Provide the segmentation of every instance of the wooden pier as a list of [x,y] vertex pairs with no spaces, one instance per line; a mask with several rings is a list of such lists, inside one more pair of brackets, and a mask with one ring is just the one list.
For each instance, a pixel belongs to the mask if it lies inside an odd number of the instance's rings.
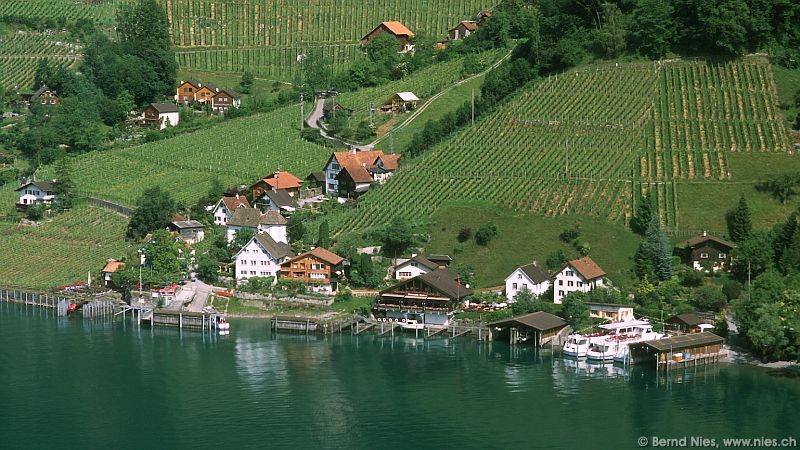
[[208,313],[188,312],[158,309],[144,309],[140,311],[140,323],[149,327],[159,326],[176,327],[180,329],[206,330],[211,331],[217,327],[217,325],[223,317],[221,313]]
[[276,316],[270,319],[271,329],[275,331],[291,331],[308,333],[320,329],[319,324],[319,319],[312,318],[281,316]]

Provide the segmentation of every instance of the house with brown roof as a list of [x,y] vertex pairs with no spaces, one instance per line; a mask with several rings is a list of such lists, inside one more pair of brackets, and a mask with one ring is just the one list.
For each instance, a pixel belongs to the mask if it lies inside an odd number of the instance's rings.
[[436,326],[447,326],[450,322],[455,311],[467,296],[471,295],[473,291],[462,283],[458,274],[447,269],[440,268],[403,281],[396,285],[380,292],[380,296],[373,306],[373,313],[377,319],[395,322],[411,322]]
[[339,280],[345,260],[341,257],[328,250],[321,247],[317,247],[282,263],[280,277],[302,281],[311,291],[333,294],[338,290]]
[[27,105],[34,104],[38,104],[50,106],[58,106],[60,101],[55,91],[44,84],[42,84],[38,89],[31,94],[28,95],[24,94],[22,96]]
[[[368,189],[370,184],[375,181],[382,182],[389,178],[397,169],[399,162],[400,155],[386,155],[380,150],[359,151],[352,150],[343,152],[334,152],[329,159],[325,166],[325,174],[326,182],[325,191],[328,195],[343,197],[359,195]],[[344,193],[340,191],[339,174],[346,167],[348,172],[343,179],[345,183]]]
[[581,258],[572,260],[565,263],[560,271],[555,275],[553,288],[554,294],[554,303],[560,304],[564,296],[572,292],[588,292],[594,289],[606,285],[605,280],[606,272],[597,265],[590,257],[586,256]]
[[228,242],[232,242],[239,231],[243,230],[247,230],[255,234],[265,233],[269,235],[274,241],[288,243],[288,236],[286,227],[287,221],[278,211],[267,211],[263,213],[259,209],[253,208],[237,208],[233,214],[227,225],[227,234]]
[[476,16],[475,21],[477,26],[480,27],[484,26],[488,20],[492,17],[492,12],[489,10],[483,10],[478,12]]
[[251,198],[254,203],[258,201],[268,190],[284,189],[289,195],[294,196],[298,193],[302,185],[303,181],[291,173],[284,171],[276,171],[267,177],[260,180],[253,184],[250,188]]
[[18,209],[24,210],[30,205],[40,203],[47,204],[51,204],[56,198],[55,190],[57,182],[56,180],[46,181],[41,181],[31,180],[24,183],[16,190],[19,194],[19,199],[16,205]]
[[373,176],[366,167],[357,165],[343,166],[337,177],[339,198],[350,198],[354,199],[358,197],[362,194],[368,191],[373,181]]
[[413,46],[410,41],[414,37],[414,33],[399,21],[387,21],[381,23],[361,39],[361,44],[365,46],[372,42],[376,38],[382,34],[387,33],[395,37],[398,41],[400,45],[399,53],[405,53],[413,50]]
[[212,214],[214,218],[214,224],[222,226],[226,226],[231,219],[235,210],[239,208],[250,208],[250,204],[248,202],[246,197],[241,195],[236,194],[235,196],[223,196],[214,206],[212,210]]
[[448,32],[448,40],[454,41],[463,39],[470,35],[473,32],[477,30],[477,23],[474,21],[461,21],[459,24],[452,28]]
[[281,264],[295,256],[294,252],[288,244],[284,242],[276,242],[269,234],[261,233],[253,236],[232,258],[235,266],[235,278],[239,281],[248,279],[254,277],[274,277],[276,283],[280,273]]
[[488,323],[489,333],[489,340],[503,340],[507,338],[512,345],[524,342],[531,343],[540,347],[548,343],[559,335],[564,336],[571,331],[571,327],[562,318],[543,311],[539,311],[496,321]]
[[224,115],[230,108],[238,109],[241,104],[241,99],[239,94],[235,91],[228,88],[217,90],[217,92],[211,98],[212,111],[217,114]]
[[104,286],[112,286],[112,277],[114,273],[125,268],[125,263],[121,261],[113,259],[108,259],[107,263],[101,271],[104,284]]
[[546,293],[548,289],[552,286],[550,274],[535,261],[531,263],[520,267],[514,270],[505,280],[505,293],[509,303],[514,303],[516,295],[520,292],[526,290],[536,296],[540,296]]
[[441,268],[447,267],[431,260],[425,256],[422,255],[412,254],[411,258],[405,259],[400,259],[394,267],[394,279],[400,281],[412,278],[432,271]]
[[269,210],[278,212],[285,215],[288,215],[295,211],[299,206],[294,197],[288,193],[287,189],[272,189],[265,191],[263,196],[256,201],[254,207],[259,209],[265,212]]
[[180,118],[179,111],[176,105],[171,103],[151,103],[145,108],[143,116],[144,122],[147,126],[157,127],[162,130],[168,126],[177,126]]
[[688,263],[696,270],[726,271],[730,270],[731,258],[731,254],[736,245],[732,242],[725,240],[713,235],[703,232],[702,234],[691,238],[677,245],[683,253],[684,260]]
[[211,83],[199,83],[197,89],[195,93],[195,103],[202,105],[208,105],[212,104],[214,96],[221,91],[219,87]]
[[195,95],[200,86],[200,83],[194,80],[181,80],[176,90],[175,101],[178,104],[182,104],[187,105],[195,103]]

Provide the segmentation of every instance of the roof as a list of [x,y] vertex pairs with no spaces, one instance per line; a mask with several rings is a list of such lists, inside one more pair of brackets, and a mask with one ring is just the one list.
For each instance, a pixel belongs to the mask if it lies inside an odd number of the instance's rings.
[[561,318],[552,314],[542,311],[514,317],[489,323],[488,325],[491,326],[499,327],[517,324],[526,326],[541,331],[546,331],[567,326],[567,322]]
[[216,85],[212,83],[206,83],[198,82],[198,83],[194,85],[199,89],[206,88],[212,91],[216,92],[220,91],[220,88]]
[[384,168],[388,170],[394,170],[398,169],[399,165],[399,160],[401,156],[400,154],[386,154],[377,157],[373,163],[376,166],[379,160],[380,160]]
[[195,80],[181,80],[179,83],[178,87],[179,87],[185,84],[189,84],[196,88],[199,87],[200,84],[201,83]]
[[345,166],[344,165],[337,176],[337,180],[346,172],[355,183],[370,183],[374,180],[367,167],[354,164],[349,165]]
[[710,234],[705,233],[694,237],[680,243],[679,246],[686,247],[694,247],[705,242],[710,241],[716,242],[720,244],[729,248],[735,248],[736,244],[732,242],[725,240]]
[[224,203],[228,211],[234,211],[238,208],[243,206],[246,208],[250,208],[250,205],[245,196],[238,196],[233,197],[229,196],[223,196],[218,203],[217,206],[218,207],[220,202]]
[[440,265],[436,263],[423,256],[419,255],[415,255],[408,260],[398,265],[399,267],[411,262],[416,262],[417,264],[427,268],[431,270],[436,270]]
[[676,336],[668,338],[643,342],[642,344],[652,348],[660,352],[669,351],[679,351],[684,349],[695,348],[710,345],[722,344],[725,340],[721,337],[711,332],[702,332],[700,333],[693,333]]
[[472,289],[460,284],[459,281],[460,276],[456,273],[447,269],[438,268],[429,272],[404,281],[390,288],[381,291],[381,293],[386,293],[398,290],[402,290],[402,287],[412,283],[416,280],[420,281],[435,289],[453,300],[458,300],[473,293]]
[[221,94],[226,94],[230,97],[235,99],[240,97],[240,94],[234,90],[229,88],[225,88],[223,89],[219,89],[217,93],[213,96],[215,97]]
[[681,323],[686,325],[690,327],[696,326],[700,324],[705,322],[697,314],[693,313],[684,313],[686,314],[681,314],[670,317],[667,321],[669,323]]
[[276,242],[268,233],[262,233],[254,236],[253,238],[264,248],[265,248],[270,255],[277,260],[279,260],[285,257],[294,257],[295,254],[291,247],[286,243],[282,242]]
[[477,29],[477,25],[476,22],[472,21],[461,21],[459,24],[449,30],[450,31],[457,29],[458,27],[463,25],[467,30],[473,31]]
[[30,181],[23,184],[23,185],[16,189],[16,191],[20,191],[29,185],[33,185],[45,192],[53,192],[57,183],[56,179],[51,181]]
[[194,228],[204,228],[204,225],[200,222],[196,220],[186,220],[184,221],[172,221],[172,225],[179,229]]
[[31,96],[32,100],[33,99],[38,97],[46,91],[50,91],[50,88],[43,84],[36,91],[35,90]]
[[621,304],[608,303],[598,302],[586,302],[584,303],[588,306],[599,306],[604,307],[625,308],[633,308],[633,305]]
[[407,91],[405,92],[400,92],[396,93],[396,94],[401,100],[406,102],[415,101],[419,101],[419,99],[413,92],[409,92]]
[[317,172],[313,172],[309,174],[306,178],[306,180],[314,179],[317,183],[325,184],[326,180],[325,171],[319,171]]
[[531,263],[520,267],[516,270],[521,270],[530,280],[537,284],[549,281],[551,277],[546,270],[545,270],[535,261]]
[[584,279],[589,280],[605,276],[606,274],[590,257],[586,256],[581,258],[572,260],[566,263],[565,267],[568,265],[575,269]]
[[284,189],[276,189],[274,190],[267,190],[264,195],[268,197],[280,208],[285,207],[297,208],[297,204],[293,197]]
[[233,213],[228,225],[252,228],[257,228],[261,225],[283,225],[287,223],[286,219],[277,211],[268,211],[262,214],[261,211],[255,208],[237,208]]
[[176,105],[171,103],[151,103],[149,106],[153,107],[155,110],[161,114],[166,113],[174,113],[179,111]]
[[302,180],[292,174],[292,173],[284,171],[279,171],[261,180],[271,187],[278,189],[300,188],[302,184]]
[[286,263],[293,261],[301,259],[305,257],[312,256],[333,266],[341,264],[345,259],[328,250],[324,248],[320,247],[316,247],[316,248],[296,256]]
[[120,269],[124,269],[126,263],[112,259],[109,259],[107,263],[102,270],[102,272],[109,273],[113,273]]
[[452,262],[453,260],[449,255],[445,255],[429,254],[430,255],[426,255],[426,258],[430,260],[430,261],[442,263],[446,265]]
[[388,31],[397,36],[408,35],[406,36],[413,37],[415,34],[399,21],[386,21],[381,23],[380,27],[381,26],[385,27]]
[[359,183],[364,182],[372,182],[373,180],[367,169],[374,167],[375,163],[379,157],[385,156],[382,150],[370,150],[368,151],[354,151],[334,152],[329,160],[335,159],[343,169],[346,168],[351,177],[354,181]]

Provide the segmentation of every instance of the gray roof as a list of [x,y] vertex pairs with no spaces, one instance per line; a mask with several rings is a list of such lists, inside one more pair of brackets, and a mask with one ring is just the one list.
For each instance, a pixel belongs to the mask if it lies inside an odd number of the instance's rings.
[[550,275],[535,261],[531,263],[520,267],[519,269],[527,275],[530,279],[532,281],[538,284],[545,282],[550,280]]
[[663,339],[643,342],[642,344],[661,352],[668,351],[677,351],[685,349],[694,348],[710,345],[722,344],[725,340],[721,337],[711,332],[704,332],[700,333],[693,333],[681,335]]
[[427,254],[426,257],[428,260],[439,263],[443,265],[448,265],[453,261],[451,257],[448,255]]
[[56,179],[51,181],[30,181],[23,184],[23,185],[16,189],[16,191],[20,191],[29,185],[33,185],[45,192],[54,192],[55,184],[57,184]]
[[184,221],[172,221],[172,225],[179,229],[194,228],[204,228],[204,225],[200,222],[196,220],[186,220]]
[[459,300],[464,297],[471,295],[473,291],[462,284],[459,287],[459,275],[447,269],[437,268],[436,270],[411,278],[385,290],[381,291],[381,294],[397,291],[402,291],[405,286],[413,283],[418,280],[443,294],[452,300]]
[[440,265],[436,263],[421,255],[415,255],[408,261],[413,261],[420,265],[429,269],[430,270],[436,270]]
[[698,325],[705,322],[695,313],[686,313],[671,317],[666,321],[669,323],[682,323],[690,327]]
[[317,182],[323,184],[325,183],[326,177],[324,172],[322,171],[317,171],[319,172],[314,172],[310,173],[308,177],[306,177],[307,181],[309,179],[313,179]]
[[284,189],[278,189],[274,190],[267,190],[264,195],[268,197],[279,207],[289,207],[296,208],[297,206],[296,202],[292,196]]
[[228,224],[233,226],[237,226],[257,229],[261,225],[282,225],[287,223],[286,219],[276,211],[268,211],[262,215],[261,211],[255,208],[237,208],[233,213],[232,217]]
[[541,311],[514,317],[489,323],[488,325],[497,327],[517,325],[523,325],[541,331],[546,331],[563,327],[567,325],[566,321],[559,317],[549,313]]
[[46,91],[51,90],[47,86],[43,84],[31,95],[31,98],[34,99],[38,97],[44,93]]
[[694,247],[705,242],[710,241],[716,242],[724,246],[732,249],[736,247],[736,244],[713,235],[707,233],[699,235],[682,242],[677,245],[680,247]]
[[294,257],[295,254],[290,246],[286,243],[274,241],[267,233],[261,233],[254,236],[255,239],[268,251],[271,256],[277,260],[279,260],[285,257]]
[[151,103],[150,106],[152,106],[157,112],[162,113],[174,113],[179,111],[176,105],[171,103]]

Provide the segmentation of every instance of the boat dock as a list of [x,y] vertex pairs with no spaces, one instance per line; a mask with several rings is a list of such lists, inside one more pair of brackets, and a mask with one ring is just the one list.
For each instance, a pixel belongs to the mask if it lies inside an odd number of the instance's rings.
[[629,345],[631,362],[647,364],[651,361],[655,361],[656,371],[677,369],[718,362],[722,355],[723,338],[711,332],[685,334],[662,339],[641,342]]

